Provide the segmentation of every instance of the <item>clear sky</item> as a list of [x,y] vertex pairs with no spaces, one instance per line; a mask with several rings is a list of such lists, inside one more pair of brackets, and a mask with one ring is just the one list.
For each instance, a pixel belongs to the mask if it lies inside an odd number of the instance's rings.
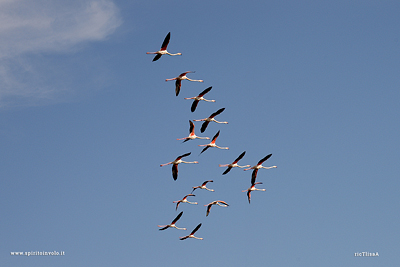
[[[0,266],[358,266],[395,266],[399,264],[400,152],[399,100],[400,96],[400,2],[396,1],[227,1],[143,1],[97,0],[47,1],[1,0],[0,5]],[[245,150],[247,155],[238,163],[254,165],[267,154],[273,154],[263,165],[277,165],[276,169],[260,170],[257,179],[266,192],[253,192],[250,205],[243,190],[250,188],[251,172],[234,167],[226,176],[218,165],[230,163]],[[223,106],[226,110],[216,118],[229,124],[210,123],[204,134],[200,133],[201,122],[195,122],[196,135],[212,137],[220,129],[217,144],[230,150],[209,149],[199,156],[204,140],[176,141],[189,134],[189,120],[205,118]],[[180,199],[205,180],[214,180],[208,186],[216,191],[196,190],[192,199],[199,205],[181,204],[176,212],[174,201]],[[173,180],[170,166],[160,166],[187,152],[193,153],[186,159],[200,164],[180,164],[178,180]],[[157,51],[169,31],[172,37],[167,50],[183,56],[163,56],[155,63],[147,52]],[[204,83],[183,81],[180,95],[176,98],[174,81],[164,82],[186,71],[197,71],[187,75],[193,79],[203,79]],[[195,113],[190,111],[191,101],[183,98],[193,97],[209,86],[213,89],[205,97],[217,102],[200,102]],[[36,251],[65,251],[65,256],[11,256],[10,252],[32,252]],[[169,229],[159,232],[157,225],[169,224],[182,210],[183,214],[177,225],[189,230]],[[204,205],[214,200],[225,200],[230,207],[214,206],[207,218]],[[188,239],[180,242],[179,237],[189,234],[200,222],[202,226],[195,234],[204,240]],[[354,254],[363,252],[378,253],[376,257],[359,257]]]

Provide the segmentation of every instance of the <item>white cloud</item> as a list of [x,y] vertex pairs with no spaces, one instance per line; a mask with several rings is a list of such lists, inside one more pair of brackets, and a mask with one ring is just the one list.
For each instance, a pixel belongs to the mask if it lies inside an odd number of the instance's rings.
[[32,99],[50,98],[55,94],[68,89],[59,88],[46,84],[44,76],[40,68],[41,64],[28,59],[33,55],[48,55],[52,53],[61,53],[75,51],[82,44],[92,41],[100,41],[106,39],[122,23],[118,9],[112,0],[57,0],[0,0],[0,106],[5,105],[1,101],[8,97],[22,97]]

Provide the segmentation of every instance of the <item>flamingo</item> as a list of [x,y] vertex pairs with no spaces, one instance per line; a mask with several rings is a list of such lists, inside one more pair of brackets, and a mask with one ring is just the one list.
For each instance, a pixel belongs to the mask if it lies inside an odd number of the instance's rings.
[[226,207],[229,206],[225,201],[217,200],[215,201],[214,201],[208,204],[207,204],[203,206],[207,206],[207,209],[206,216],[208,216],[210,212],[210,210],[213,204],[214,205],[218,205],[222,207]]
[[215,144],[215,142],[217,138],[219,135],[220,131],[218,131],[215,135],[212,140],[209,144],[201,145],[197,145],[200,146],[205,146],[205,147],[201,152],[200,154],[207,150],[210,147],[215,147],[221,149],[230,149],[227,147],[220,147]]
[[209,182],[213,182],[213,180],[209,180],[204,182],[203,183],[201,186],[197,186],[193,187],[192,193],[197,189],[205,189],[209,191],[212,191],[213,193],[214,189],[210,189],[206,187],[206,184]]
[[170,31],[165,38],[163,42],[160,50],[156,52],[148,52],[145,54],[156,54],[156,55],[153,60],[153,61],[157,61],[161,56],[167,54],[171,56],[182,55],[181,53],[172,54],[170,53],[166,50],[170,39]]
[[262,168],[266,169],[277,168],[277,166],[266,167],[262,166],[262,163],[268,159],[273,155],[271,154],[270,154],[266,156],[257,163],[258,164],[254,166],[246,169],[243,169],[246,171],[252,169],[254,170],[252,174],[252,179],[255,179],[257,175],[258,170]]
[[204,238],[195,237],[194,234],[201,226],[202,224],[201,222],[200,224],[196,226],[196,227],[189,235],[182,237],[180,237],[180,240],[184,240],[188,238],[193,238],[201,240]]
[[158,227],[162,227],[162,228],[158,230],[164,230],[168,228],[175,228],[179,230],[186,230],[186,228],[180,228],[175,225],[175,223],[179,220],[183,213],[183,211],[179,213],[176,217],[171,223],[172,224],[164,225],[158,225]]
[[173,201],[173,203],[177,203],[176,206],[176,211],[180,203],[184,203],[195,204],[197,205],[199,203],[195,202],[189,202],[187,199],[188,196],[196,196],[192,194],[190,194],[186,195],[183,199],[177,201]]
[[184,142],[198,138],[196,139],[211,139],[208,137],[200,137],[196,135],[195,134],[194,129],[195,127],[193,122],[189,120],[190,125],[190,129],[189,131],[190,133],[188,137],[176,139],[179,140],[185,140],[182,142]]
[[167,164],[161,164],[160,167],[165,166],[171,164],[173,164],[172,169],[173,180],[177,180],[178,174],[178,164],[183,163],[198,163],[197,161],[189,162],[188,162],[181,160],[182,158],[190,155],[192,153],[190,152],[188,153],[187,153],[177,157],[174,161],[166,163]]
[[222,113],[225,109],[226,108],[222,108],[217,111],[211,114],[210,117],[204,119],[196,120],[192,120],[195,121],[204,121],[201,128],[201,133],[203,133],[206,129],[209,123],[209,122],[213,121],[217,123],[228,124],[228,122],[220,122],[215,120],[214,117]]
[[193,112],[195,111],[198,104],[200,100],[202,100],[208,102],[215,102],[215,100],[208,100],[202,97],[206,94],[212,89],[212,86],[211,86],[209,87],[203,91],[197,96],[188,98],[183,98],[186,99],[194,99],[194,100],[191,107],[191,112]]
[[241,191],[244,192],[248,191],[247,192],[247,194],[249,203],[250,205],[251,193],[253,191],[266,191],[266,189],[261,189],[255,188],[255,185],[260,184],[262,184],[262,182],[255,182],[256,178],[255,176],[253,177],[252,178],[251,183],[251,187],[246,190]]
[[175,84],[176,86],[175,90],[176,96],[178,96],[180,91],[181,85],[181,81],[184,80],[199,82],[205,82],[202,80],[196,80],[190,79],[185,75],[189,73],[193,73],[196,71],[186,71],[188,72],[181,73],[178,77],[167,79],[165,80],[168,81],[176,80]]
[[239,155],[239,157],[235,159],[235,161],[230,164],[219,164],[219,167],[229,167],[224,171],[223,175],[227,174],[233,167],[237,167],[242,168],[250,167],[252,165],[239,166],[237,163],[238,161],[242,159],[246,152],[245,150],[243,153]]

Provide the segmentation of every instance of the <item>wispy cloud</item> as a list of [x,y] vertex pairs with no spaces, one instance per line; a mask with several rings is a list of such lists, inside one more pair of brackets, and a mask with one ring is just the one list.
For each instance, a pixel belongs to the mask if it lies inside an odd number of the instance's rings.
[[100,41],[106,39],[122,23],[118,9],[112,0],[75,0],[71,1],[39,0],[34,1],[24,0],[0,0],[0,107],[6,98],[24,98],[32,100],[39,99],[48,99],[68,88],[56,88],[46,83],[40,68],[41,64],[29,59],[32,55],[47,55],[54,53],[72,52],[78,49],[81,45],[90,41]]

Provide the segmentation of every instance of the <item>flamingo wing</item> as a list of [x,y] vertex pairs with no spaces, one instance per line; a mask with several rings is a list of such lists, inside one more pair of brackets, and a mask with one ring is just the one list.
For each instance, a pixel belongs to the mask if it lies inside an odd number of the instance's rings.
[[248,199],[249,204],[250,204],[251,196],[251,192],[249,189],[247,193]]
[[202,223],[200,223],[200,224],[196,226],[196,228],[192,231],[190,235],[192,235],[201,227]]
[[164,230],[169,228],[171,226],[167,225],[165,227],[158,229],[160,230]]
[[180,160],[182,158],[190,155],[191,153],[192,152],[187,152],[189,153],[186,153],[176,158],[176,160]]
[[228,167],[223,173],[223,175],[227,174],[232,168],[233,167]]
[[194,112],[196,109],[199,102],[199,100],[194,100],[191,107],[191,112]]
[[212,204],[209,204],[207,208],[206,216],[208,216],[210,212],[210,210],[212,206]]
[[258,171],[258,169],[254,169],[252,173],[252,177],[251,182],[253,185],[255,183]]
[[270,154],[264,157],[264,158],[259,161],[257,165],[261,165],[261,164],[272,156],[272,154]]
[[162,44],[161,49],[162,50],[166,50],[170,40],[170,31],[165,38]]
[[171,224],[175,224],[181,217],[183,213],[183,212],[184,211],[180,212],[172,222]]
[[220,129],[215,135],[212,140],[212,144],[214,141],[214,144],[216,140],[220,133]]
[[204,186],[209,182],[213,182],[213,180],[209,180],[207,181],[206,181],[201,185]]
[[243,158],[246,152],[245,150],[243,153],[239,155],[239,157],[235,159],[235,161],[231,164],[235,164],[236,163]]
[[209,123],[209,121],[204,121],[201,128],[201,133],[203,133],[206,129]]
[[206,151],[209,147],[210,146],[206,146],[201,152],[200,154],[201,154]]
[[203,91],[197,96],[200,97],[201,97],[208,93],[212,88],[212,86],[209,87]]
[[157,54],[153,59],[152,61],[156,61],[161,58],[162,55],[161,54]]
[[222,113],[225,109],[226,108],[222,108],[220,109],[212,114],[211,114],[210,118],[212,118]]
[[174,181],[175,180],[177,180],[178,176],[178,164],[173,164],[172,169],[172,173]]
[[181,88],[181,80],[179,79],[177,79],[175,83],[176,87],[175,90],[176,96],[178,96]]
[[190,120],[189,119],[190,127],[189,132],[190,134],[194,133],[194,127],[195,129],[194,123]]

